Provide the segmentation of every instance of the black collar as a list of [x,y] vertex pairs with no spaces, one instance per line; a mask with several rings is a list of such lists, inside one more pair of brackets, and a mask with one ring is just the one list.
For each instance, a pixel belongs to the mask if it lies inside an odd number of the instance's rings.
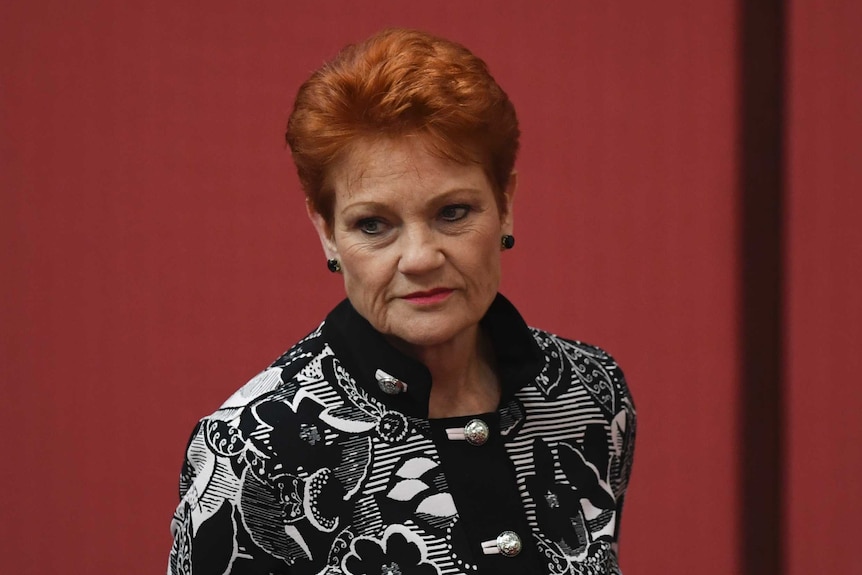
[[[427,419],[431,385],[430,371],[421,363],[399,352],[357,312],[348,300],[344,300],[329,313],[323,326],[323,339],[329,343],[336,357],[356,380],[358,385],[389,408],[414,417]],[[544,356],[526,324],[514,306],[502,295],[498,294],[480,324],[491,342],[497,362],[497,372],[501,385],[501,405],[505,405],[518,390],[538,376],[544,364]],[[380,387],[375,373],[379,370],[407,384],[407,391],[393,395],[387,394]]]

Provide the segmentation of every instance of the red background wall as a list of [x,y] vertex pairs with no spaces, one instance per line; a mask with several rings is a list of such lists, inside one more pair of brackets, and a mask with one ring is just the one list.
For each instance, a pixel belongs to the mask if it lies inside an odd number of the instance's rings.
[[[316,324],[344,292],[323,263],[283,141],[283,130],[298,84],[343,45],[390,25],[419,27],[461,41],[486,60],[519,109],[523,134],[516,218],[518,248],[506,254],[504,288],[531,324],[611,349],[626,371],[640,412],[638,452],[623,528],[622,565],[631,574],[735,573],[739,566],[737,527],[746,512],[738,506],[737,195],[737,16],[733,4],[717,0],[637,2],[446,2],[410,7],[391,1],[147,3],[8,1],[0,6],[0,372],[3,382],[0,427],[6,445],[1,471],[0,571],[25,575],[64,571],[150,573],[164,570],[182,450],[194,422]],[[859,277],[859,125],[860,53],[850,34],[862,25],[859,10],[839,2],[797,1],[792,11],[787,314],[789,325],[788,561],[794,574],[817,572],[806,562],[829,553],[832,570],[851,572],[849,533],[862,508],[850,482],[860,474],[859,387]]]
[[862,491],[858,486],[862,471],[862,352],[862,192],[862,42],[858,39],[862,24],[862,3],[855,2],[795,0],[789,17],[789,51],[787,161],[786,321],[787,325],[787,449],[785,499],[787,564],[789,574],[860,572],[859,543]]

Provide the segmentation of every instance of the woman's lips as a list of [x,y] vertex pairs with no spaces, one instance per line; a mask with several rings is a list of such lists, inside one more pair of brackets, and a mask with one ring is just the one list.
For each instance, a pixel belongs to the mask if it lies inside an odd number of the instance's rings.
[[412,292],[402,298],[412,303],[421,305],[437,303],[446,299],[454,290],[447,288],[436,288],[428,291]]

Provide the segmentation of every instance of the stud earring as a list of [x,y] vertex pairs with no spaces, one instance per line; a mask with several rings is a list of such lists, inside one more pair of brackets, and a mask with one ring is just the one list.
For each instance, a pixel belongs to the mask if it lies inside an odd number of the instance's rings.
[[327,259],[327,267],[331,273],[336,273],[341,271],[341,267],[340,262],[336,259]]
[[501,237],[501,245],[502,249],[507,250],[512,249],[515,244],[515,239],[513,235],[506,234]]

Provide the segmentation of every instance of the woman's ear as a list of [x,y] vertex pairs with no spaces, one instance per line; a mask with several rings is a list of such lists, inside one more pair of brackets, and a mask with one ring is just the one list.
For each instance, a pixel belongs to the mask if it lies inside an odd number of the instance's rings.
[[310,201],[306,199],[306,208],[308,216],[317,232],[327,259],[338,259],[338,255],[337,248],[333,239],[333,235],[331,227],[323,216],[314,209]]
[[518,181],[518,174],[514,170],[510,175],[509,180],[504,191],[504,210],[501,215],[501,226],[503,234],[513,234],[514,218],[513,208],[514,204],[514,197],[517,189]]

